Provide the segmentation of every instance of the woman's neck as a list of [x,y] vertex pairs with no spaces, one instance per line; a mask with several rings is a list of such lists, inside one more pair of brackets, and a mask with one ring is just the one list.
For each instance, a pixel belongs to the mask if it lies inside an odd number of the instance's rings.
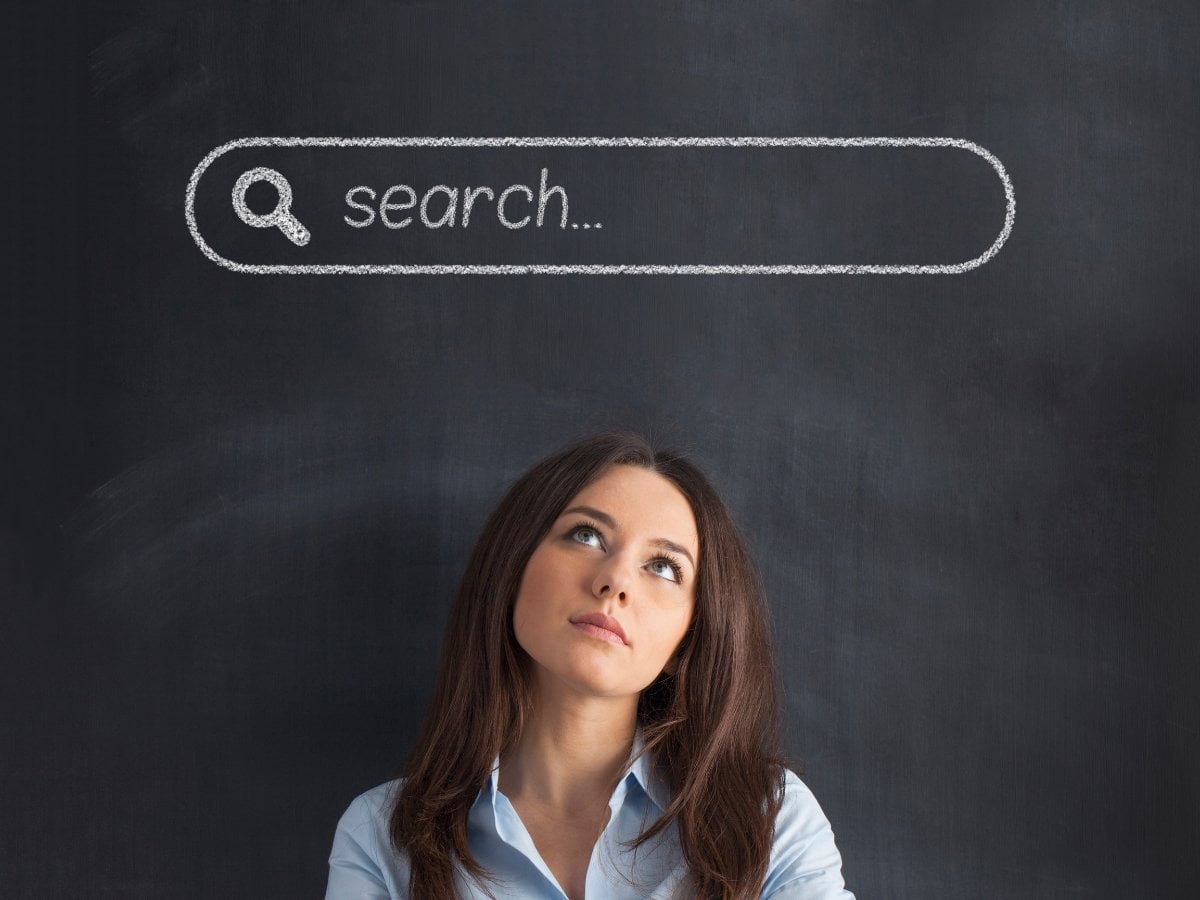
[[569,815],[575,811],[606,805],[627,763],[636,732],[637,697],[607,698],[580,695],[564,690],[541,690],[533,717],[527,721],[519,742],[501,762],[499,785],[507,798],[538,806],[545,811]]

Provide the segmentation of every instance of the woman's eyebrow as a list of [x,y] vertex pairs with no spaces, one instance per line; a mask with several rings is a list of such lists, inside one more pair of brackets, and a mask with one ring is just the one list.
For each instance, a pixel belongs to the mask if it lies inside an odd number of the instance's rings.
[[[581,513],[591,516],[612,529],[617,530],[619,526],[611,516],[593,507],[581,505],[569,508],[562,513],[563,516],[572,513]],[[684,547],[675,542],[665,538],[651,539],[650,543],[661,548],[671,550],[687,557],[693,568],[695,568],[695,562],[690,552]]]

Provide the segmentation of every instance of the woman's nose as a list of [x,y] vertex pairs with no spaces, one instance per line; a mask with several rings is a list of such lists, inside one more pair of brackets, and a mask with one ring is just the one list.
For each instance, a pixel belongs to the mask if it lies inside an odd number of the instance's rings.
[[630,576],[627,571],[628,567],[614,556],[604,563],[594,577],[593,590],[596,596],[605,598],[614,597],[623,602],[628,598],[630,583]]

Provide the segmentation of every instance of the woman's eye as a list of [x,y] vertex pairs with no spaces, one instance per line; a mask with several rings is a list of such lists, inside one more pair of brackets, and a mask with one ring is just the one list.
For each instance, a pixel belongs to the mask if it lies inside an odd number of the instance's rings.
[[[571,530],[571,534],[574,539],[578,539],[578,535],[590,535],[598,539],[599,537],[598,533],[592,528],[585,526],[579,526]],[[585,539],[579,543],[588,543]]]
[[657,573],[670,580],[674,581],[678,580],[677,572],[671,563],[664,559],[658,559],[651,562],[651,566],[659,566],[663,567]]

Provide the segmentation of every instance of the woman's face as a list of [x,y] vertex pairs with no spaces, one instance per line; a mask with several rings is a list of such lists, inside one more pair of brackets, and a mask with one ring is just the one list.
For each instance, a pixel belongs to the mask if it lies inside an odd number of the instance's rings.
[[[557,678],[578,692],[609,697],[636,695],[653,682],[670,660],[689,626],[695,603],[696,564],[700,561],[695,519],[685,496],[672,482],[654,472],[635,465],[614,465],[567,503],[566,508],[535,549],[522,576],[513,615],[515,637],[534,662],[538,680]],[[606,639],[591,627],[572,623],[582,615],[602,613],[619,622],[625,641]]]

